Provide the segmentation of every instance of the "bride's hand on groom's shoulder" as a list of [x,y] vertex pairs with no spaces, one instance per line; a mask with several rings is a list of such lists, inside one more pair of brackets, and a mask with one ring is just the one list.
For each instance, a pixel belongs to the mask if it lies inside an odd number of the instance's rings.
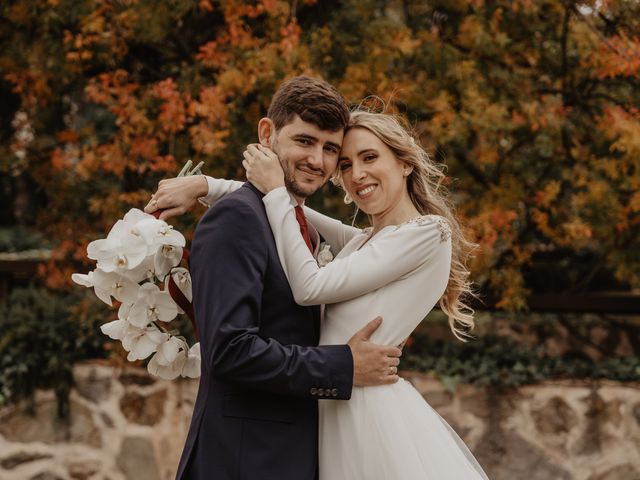
[[274,189],[285,185],[284,173],[277,154],[270,149],[259,144],[249,144],[243,154],[244,159],[242,164],[246,171],[247,180],[251,182],[255,187],[263,193],[267,193]]
[[159,218],[163,220],[176,216],[184,214],[193,207],[198,198],[206,196],[208,192],[208,184],[205,175],[195,175],[193,176],[181,177],[161,180],[158,185],[157,191],[153,194],[149,202],[144,209],[145,212],[151,214],[159,210],[163,210]]

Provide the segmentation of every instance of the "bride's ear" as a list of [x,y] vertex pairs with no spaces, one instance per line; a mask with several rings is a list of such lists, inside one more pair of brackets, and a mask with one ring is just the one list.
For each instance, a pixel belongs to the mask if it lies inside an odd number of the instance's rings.
[[262,146],[272,148],[272,140],[275,135],[275,127],[272,120],[266,117],[260,119],[258,126],[258,132],[259,142]]

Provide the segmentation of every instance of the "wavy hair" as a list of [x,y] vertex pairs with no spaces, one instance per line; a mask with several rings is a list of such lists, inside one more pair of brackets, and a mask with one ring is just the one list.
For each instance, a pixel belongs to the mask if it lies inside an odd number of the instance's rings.
[[[397,159],[414,168],[407,178],[408,193],[414,205],[421,215],[433,214],[445,217],[451,229],[452,259],[449,277],[446,289],[439,301],[439,306],[448,317],[450,327],[453,333],[458,339],[465,341],[474,326],[474,311],[467,303],[468,298],[477,296],[473,290],[469,279],[470,273],[466,265],[477,245],[466,238],[461,226],[455,215],[443,182],[446,177],[443,171],[446,166],[435,163],[420,144],[403,124],[399,117],[390,114],[369,112],[361,107],[352,111],[346,132],[357,127],[368,130],[381,140],[394,154]],[[332,179],[335,183],[342,186],[339,168]]]

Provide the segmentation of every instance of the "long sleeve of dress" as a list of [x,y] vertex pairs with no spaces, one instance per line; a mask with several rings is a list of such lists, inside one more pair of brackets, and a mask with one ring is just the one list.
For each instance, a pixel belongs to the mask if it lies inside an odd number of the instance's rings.
[[[295,202],[282,186],[270,192],[263,198],[271,228],[273,232],[280,260],[291,287],[296,302],[301,305],[326,304],[341,302],[380,288],[402,277],[436,257],[450,261],[450,239],[442,231],[441,216],[424,216],[418,221],[404,224],[398,227],[389,226],[390,231],[380,232],[360,249],[347,256],[338,258],[320,269],[302,238],[294,211]],[[441,262],[433,262],[434,268],[441,268]]]
[[[357,228],[346,225],[338,220],[322,214],[308,207],[304,207],[304,213],[310,223],[314,226],[331,247],[331,249],[335,255],[356,235],[362,233],[362,230]],[[209,176],[205,176],[208,186],[208,191],[207,195],[198,199],[201,204],[210,207],[225,196],[240,188],[243,184],[243,182],[232,180],[214,178]]]
[[334,254],[339,253],[346,244],[354,237],[362,233],[362,230],[345,224],[338,220],[322,214],[310,208],[305,206],[304,212],[307,219],[318,231],[330,246]]
[[214,178],[209,176],[205,176],[208,186],[208,192],[206,196],[198,198],[198,201],[205,206],[210,207],[214,205],[218,200],[240,188],[243,184],[243,182],[232,180]]

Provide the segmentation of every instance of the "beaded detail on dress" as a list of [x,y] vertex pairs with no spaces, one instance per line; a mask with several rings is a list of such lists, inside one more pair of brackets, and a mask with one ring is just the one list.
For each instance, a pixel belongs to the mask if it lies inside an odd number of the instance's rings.
[[[399,225],[395,226],[396,230],[402,226],[408,224],[426,225],[434,221],[437,223],[437,227],[440,233],[440,241],[443,242],[447,240],[451,237],[451,229],[449,223],[445,218],[435,214],[428,214],[426,215],[418,216],[414,217]],[[365,234],[370,238],[373,231],[373,227],[367,227],[361,230]]]
[[443,217],[438,215],[432,214],[414,217],[405,223],[415,223],[419,225],[426,225],[431,220],[435,220],[437,224],[437,227],[440,232],[440,239],[442,243],[451,237],[451,229],[449,224],[447,220]]

